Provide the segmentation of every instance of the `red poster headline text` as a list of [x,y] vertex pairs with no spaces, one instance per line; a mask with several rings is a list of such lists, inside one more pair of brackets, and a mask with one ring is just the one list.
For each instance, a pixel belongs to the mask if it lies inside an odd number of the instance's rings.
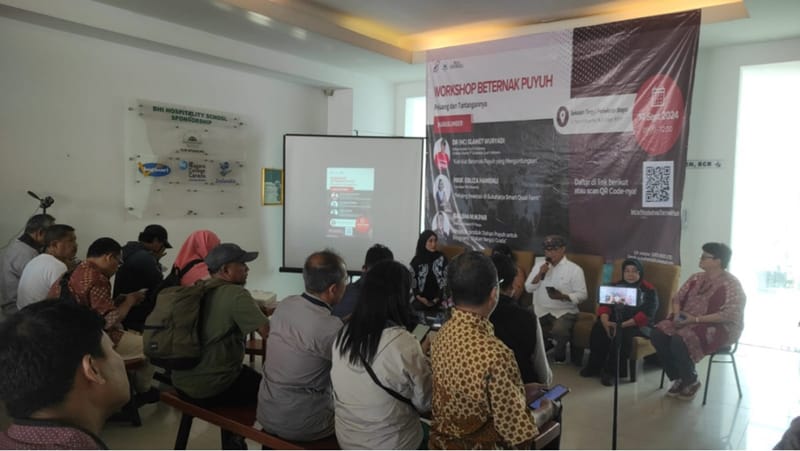
[[497,80],[487,80],[475,82],[467,82],[434,86],[434,93],[435,97],[440,97],[490,93],[548,88],[553,86],[553,74],[545,74],[543,75],[535,75]]

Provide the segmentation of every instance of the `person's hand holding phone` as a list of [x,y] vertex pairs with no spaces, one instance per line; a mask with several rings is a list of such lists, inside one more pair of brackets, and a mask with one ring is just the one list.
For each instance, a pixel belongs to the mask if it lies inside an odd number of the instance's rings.
[[548,295],[551,299],[558,300],[568,300],[569,298],[557,289],[554,287],[550,286],[546,287],[546,288]]
[[548,385],[532,382],[534,383],[528,383],[524,385],[526,396],[526,402],[529,404],[544,395],[544,394],[548,389]]
[[556,410],[554,404],[548,399],[542,399],[540,404],[538,408],[532,410],[532,414],[534,418],[536,425],[543,425],[553,418],[555,415]]

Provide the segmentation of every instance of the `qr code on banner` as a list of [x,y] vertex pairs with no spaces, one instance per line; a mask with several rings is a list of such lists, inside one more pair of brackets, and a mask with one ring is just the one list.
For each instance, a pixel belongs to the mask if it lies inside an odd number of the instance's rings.
[[643,164],[643,173],[642,206],[654,208],[663,207],[673,207],[674,184],[674,163],[671,161],[645,161]]

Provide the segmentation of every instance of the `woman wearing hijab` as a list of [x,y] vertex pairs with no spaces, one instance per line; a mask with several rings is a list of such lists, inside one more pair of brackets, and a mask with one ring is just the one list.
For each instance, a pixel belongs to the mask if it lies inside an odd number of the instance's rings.
[[[636,306],[622,306],[613,311],[610,305],[601,305],[598,310],[598,319],[592,330],[590,340],[590,355],[588,365],[579,372],[584,377],[590,377],[600,374],[602,384],[608,386],[613,385],[614,369],[616,358],[613,347],[613,339],[616,333],[621,333],[620,370],[627,368],[626,363],[630,355],[633,337],[638,336],[649,337],[655,313],[658,309],[659,302],[655,287],[644,279],[644,272],[642,264],[636,259],[630,258],[623,261],[622,266],[623,279],[613,284],[617,286],[637,288],[637,299]],[[620,313],[621,318],[614,318],[615,311]],[[617,330],[617,321],[621,330]]]
[[181,286],[192,286],[196,281],[209,278],[210,276],[207,266],[203,260],[213,248],[220,244],[220,240],[216,234],[208,230],[200,230],[191,233],[187,238],[181,247],[174,262],[174,267],[177,267],[182,274],[180,281]]
[[430,311],[439,309],[440,304],[443,299],[446,282],[446,271],[447,261],[445,256],[437,250],[438,236],[431,230],[425,230],[420,235],[417,243],[415,255],[410,263],[414,274],[414,299],[411,305],[417,310]]

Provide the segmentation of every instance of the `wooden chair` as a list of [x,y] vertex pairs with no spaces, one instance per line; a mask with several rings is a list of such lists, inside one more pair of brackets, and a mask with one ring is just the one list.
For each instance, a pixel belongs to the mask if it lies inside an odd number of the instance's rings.
[[[659,299],[659,306],[655,315],[654,324],[666,318],[671,309],[672,299],[679,289],[680,266],[646,261],[641,261],[644,271],[644,278],[654,285]],[[629,362],[629,377],[631,382],[636,382],[639,363],[644,357],[654,354],[656,351],[649,338],[641,337],[634,337]],[[611,280],[616,281],[622,278],[621,266],[624,259],[616,259],[614,263],[614,268]]]
[[262,337],[256,330],[248,335],[245,345],[245,354],[249,356],[249,361],[251,366],[255,366],[255,360],[256,356],[261,357],[262,365],[264,361],[266,353],[266,345],[267,337]]

